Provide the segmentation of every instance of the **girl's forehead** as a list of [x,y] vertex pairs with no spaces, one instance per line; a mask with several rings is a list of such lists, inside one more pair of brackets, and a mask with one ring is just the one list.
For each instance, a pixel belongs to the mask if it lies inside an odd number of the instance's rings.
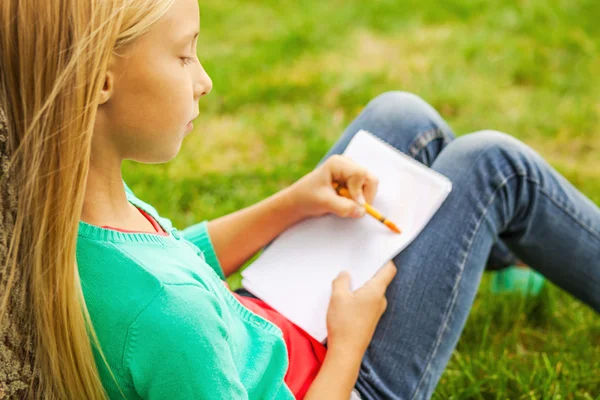
[[197,0],[175,0],[169,9],[156,23],[153,29],[145,35],[145,37],[139,42],[145,42],[144,46],[148,46],[152,48],[162,47],[169,48],[175,45],[184,44],[192,40],[195,34],[199,31],[200,21],[199,8]]
[[174,0],[172,5],[162,19],[165,24],[176,31],[181,29],[198,28],[200,21],[200,12],[197,0]]

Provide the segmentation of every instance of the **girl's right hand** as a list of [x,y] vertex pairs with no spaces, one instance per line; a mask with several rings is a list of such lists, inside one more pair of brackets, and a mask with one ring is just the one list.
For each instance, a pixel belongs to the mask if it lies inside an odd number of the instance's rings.
[[352,353],[357,358],[356,361],[360,362],[371,340],[378,322],[387,307],[387,301],[385,297],[385,293],[388,286],[397,272],[396,266],[391,261],[378,271],[376,275],[363,286],[354,292],[350,292],[350,274],[345,271],[341,272],[333,282],[332,291],[327,317],[328,340],[327,342],[328,352]]

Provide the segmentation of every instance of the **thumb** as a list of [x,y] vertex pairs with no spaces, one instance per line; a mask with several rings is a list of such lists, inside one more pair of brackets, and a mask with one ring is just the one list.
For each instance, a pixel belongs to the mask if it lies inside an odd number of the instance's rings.
[[365,213],[364,208],[354,201],[347,198],[339,195],[334,191],[334,195],[331,197],[329,202],[330,212],[340,217],[345,218],[351,217],[354,218],[362,217]]
[[349,272],[345,271],[341,271],[335,279],[333,280],[332,285],[332,292],[348,292],[350,291],[350,287],[351,279]]

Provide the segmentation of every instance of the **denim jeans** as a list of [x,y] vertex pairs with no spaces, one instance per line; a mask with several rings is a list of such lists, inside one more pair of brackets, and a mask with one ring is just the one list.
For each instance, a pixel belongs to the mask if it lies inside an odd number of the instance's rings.
[[[531,148],[508,135],[493,131],[481,131],[456,138],[449,126],[432,107],[415,95],[402,92],[387,92],[372,100],[320,162],[332,155],[342,153],[354,135],[361,129],[368,130],[401,151],[448,177],[453,183],[452,192],[419,236],[393,260],[399,271],[387,290],[388,307],[380,321],[362,362],[356,389],[363,399],[426,399],[430,398],[460,336],[476,293],[484,269],[510,265],[519,258],[559,286],[600,312],[600,209],[553,169]],[[242,287],[237,293],[255,297]]]
[[356,388],[363,399],[425,399],[430,398],[458,340],[475,296],[485,266],[498,266],[510,264],[518,257],[551,281],[600,312],[600,209],[560,175],[532,149],[509,135],[493,131],[481,131],[456,138],[447,124],[434,109],[416,95],[400,92],[387,92],[372,100],[325,157],[343,152],[353,135],[361,129],[368,130],[398,149],[449,178],[453,184],[452,192],[419,236],[393,260],[399,271],[387,290],[388,308],[380,320],[370,345],[363,359]]

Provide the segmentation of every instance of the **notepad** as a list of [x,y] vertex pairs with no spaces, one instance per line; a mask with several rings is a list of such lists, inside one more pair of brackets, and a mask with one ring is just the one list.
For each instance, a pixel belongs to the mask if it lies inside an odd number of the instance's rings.
[[[449,179],[409,157],[371,133],[361,130],[352,139],[343,154],[364,167],[379,179],[379,187],[372,205],[392,221],[402,230],[401,234],[394,233],[374,218],[368,215],[358,219],[341,218],[331,214],[304,220],[280,234],[242,274],[242,285],[251,292],[320,342],[325,342],[327,337],[326,317],[331,291],[331,283],[343,269],[351,274],[351,290],[355,290],[364,284],[384,265],[403,250],[419,235],[450,193],[452,185]],[[400,267],[397,274],[403,273]]]

